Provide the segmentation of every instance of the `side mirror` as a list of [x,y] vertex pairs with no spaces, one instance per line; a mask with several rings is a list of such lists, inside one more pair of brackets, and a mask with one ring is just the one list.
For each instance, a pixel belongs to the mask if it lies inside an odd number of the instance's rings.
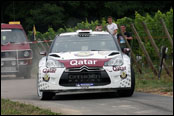
[[130,49],[128,48],[124,48],[123,51],[125,54],[129,55],[130,51]]
[[42,55],[46,56],[47,52],[46,54],[46,51],[42,51],[41,50],[40,55]]

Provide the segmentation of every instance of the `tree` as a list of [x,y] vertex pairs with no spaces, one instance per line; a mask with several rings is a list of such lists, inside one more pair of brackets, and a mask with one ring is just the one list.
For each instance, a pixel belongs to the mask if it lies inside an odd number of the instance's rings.
[[48,30],[48,27],[52,27],[54,30],[58,30],[60,28],[68,27],[72,27],[81,22],[87,19],[88,19],[88,21],[100,20],[104,17],[105,18],[110,15],[115,18],[118,19],[123,17],[134,18],[134,15],[135,11],[136,11],[144,16],[147,12],[151,15],[155,15],[156,10],[160,10],[161,12],[165,12],[169,10],[172,6],[173,1],[118,1],[108,1],[110,2],[104,1],[51,1],[2,1],[1,4],[1,22],[7,23],[15,19],[20,21],[27,32],[32,29],[33,24],[35,24],[38,31],[45,32]]

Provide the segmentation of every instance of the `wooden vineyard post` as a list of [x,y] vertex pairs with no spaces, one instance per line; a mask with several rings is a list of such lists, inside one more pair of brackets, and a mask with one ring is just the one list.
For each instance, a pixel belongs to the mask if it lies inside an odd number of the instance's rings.
[[160,20],[166,35],[168,39],[169,40],[172,47],[173,49],[173,41],[169,33],[167,28],[163,19],[161,18]]
[[142,71],[137,61],[136,62],[135,54],[133,52],[131,47],[126,38],[119,25],[118,26],[120,31],[126,43],[126,44],[130,50],[131,56],[140,74],[142,74]]
[[145,56],[146,56],[146,59],[152,70],[156,77],[157,75],[158,77],[158,75],[157,71],[153,65],[152,61],[146,49],[145,48],[145,47],[142,41],[141,40],[141,39],[134,26],[134,24],[131,24],[131,27],[136,36],[136,40],[137,39],[140,46],[143,51]]
[[[143,23],[142,21],[142,24],[146,33],[147,34],[150,41],[156,52],[156,55],[157,53],[159,60],[160,58],[160,53],[159,49],[156,44],[147,26],[144,21]],[[165,61],[164,59],[163,64],[165,69],[167,73],[170,77],[172,76],[169,70]]]

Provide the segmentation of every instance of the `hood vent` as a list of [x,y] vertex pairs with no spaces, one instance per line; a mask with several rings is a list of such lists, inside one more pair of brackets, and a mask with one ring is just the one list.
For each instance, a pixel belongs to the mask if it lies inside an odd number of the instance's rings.
[[56,57],[60,58],[60,56],[56,54],[52,54],[48,56]]
[[109,56],[111,56],[119,54],[119,52],[113,52],[108,55]]

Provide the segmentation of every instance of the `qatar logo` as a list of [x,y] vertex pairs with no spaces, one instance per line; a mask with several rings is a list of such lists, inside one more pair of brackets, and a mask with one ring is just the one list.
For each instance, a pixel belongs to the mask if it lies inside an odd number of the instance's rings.
[[56,72],[56,68],[48,68],[50,69],[46,68],[44,70],[43,68],[43,73],[55,73]]
[[119,66],[120,67],[113,66],[113,71],[122,71],[126,70],[126,66],[123,67]]
[[97,61],[98,60],[71,60],[70,63],[70,65],[74,66],[83,65],[95,65]]

